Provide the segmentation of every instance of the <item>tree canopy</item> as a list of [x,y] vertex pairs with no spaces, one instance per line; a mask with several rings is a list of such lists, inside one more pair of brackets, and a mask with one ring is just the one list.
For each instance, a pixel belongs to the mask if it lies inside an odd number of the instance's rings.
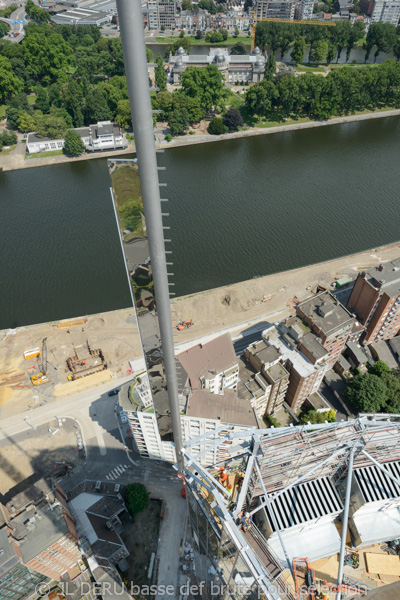
[[127,486],[125,492],[125,503],[127,508],[129,512],[133,517],[148,507],[148,493],[144,485],[140,483],[134,483]]
[[85,147],[81,137],[77,132],[72,129],[67,131],[67,133],[65,137],[65,141],[63,151],[67,156],[79,156],[85,151]]
[[182,89],[187,96],[198,99],[201,107],[207,112],[211,107],[217,104],[220,100],[224,85],[224,79],[218,68],[213,65],[209,65],[203,68],[192,67],[188,67],[182,75],[181,79]]

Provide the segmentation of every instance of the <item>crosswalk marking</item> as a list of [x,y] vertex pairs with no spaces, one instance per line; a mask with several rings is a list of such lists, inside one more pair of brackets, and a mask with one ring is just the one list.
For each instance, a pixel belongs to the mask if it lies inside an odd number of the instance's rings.
[[119,464],[106,475],[106,479],[110,481],[113,481],[123,474],[126,469],[128,469],[128,466]]

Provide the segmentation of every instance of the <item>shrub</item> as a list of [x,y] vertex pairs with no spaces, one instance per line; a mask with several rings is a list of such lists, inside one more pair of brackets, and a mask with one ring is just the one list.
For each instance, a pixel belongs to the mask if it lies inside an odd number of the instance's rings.
[[224,122],[222,118],[217,117],[217,118],[212,119],[208,127],[208,132],[213,135],[219,135],[225,133],[225,129]]
[[172,141],[172,138],[173,140],[171,133],[170,135],[169,133],[165,135],[165,140],[168,142]]
[[125,493],[125,502],[128,510],[133,517],[148,507],[148,493],[144,485],[140,483],[135,483],[127,486]]
[[280,423],[272,416],[268,414],[265,414],[263,418],[264,418],[265,423],[270,426],[276,427],[280,427]]

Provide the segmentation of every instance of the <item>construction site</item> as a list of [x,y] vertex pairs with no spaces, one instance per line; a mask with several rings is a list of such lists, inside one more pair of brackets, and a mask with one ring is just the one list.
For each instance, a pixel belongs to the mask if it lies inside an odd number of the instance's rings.
[[[290,427],[233,433],[225,429],[188,441],[185,450],[187,487],[192,535],[195,551],[196,573],[206,584],[208,598],[217,586],[246,586],[246,598],[290,599],[354,598],[396,582],[400,587],[400,415],[370,414],[348,422]],[[199,463],[199,457],[217,446],[223,447],[229,444],[230,458],[206,468]]]
[[4,330],[0,332],[0,357],[2,368],[0,375],[0,408],[3,419],[46,402],[84,391],[106,382],[117,381],[126,376],[131,369],[129,361],[140,360],[142,356],[134,309],[130,308],[112,312],[98,314],[85,317],[19,328],[15,330]]

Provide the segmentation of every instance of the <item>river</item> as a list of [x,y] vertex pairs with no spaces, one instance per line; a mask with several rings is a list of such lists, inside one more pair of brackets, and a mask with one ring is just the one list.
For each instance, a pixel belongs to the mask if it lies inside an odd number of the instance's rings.
[[[400,117],[389,118],[170,149],[159,155],[159,165],[168,168],[160,173],[160,180],[167,182],[166,194],[169,199],[167,224],[172,228],[167,236],[172,239],[175,291],[180,295],[330,259],[398,240],[398,155],[400,147]],[[1,218],[0,223],[0,329],[121,308],[129,305],[129,295],[109,190],[110,183],[105,159],[0,173]]]

